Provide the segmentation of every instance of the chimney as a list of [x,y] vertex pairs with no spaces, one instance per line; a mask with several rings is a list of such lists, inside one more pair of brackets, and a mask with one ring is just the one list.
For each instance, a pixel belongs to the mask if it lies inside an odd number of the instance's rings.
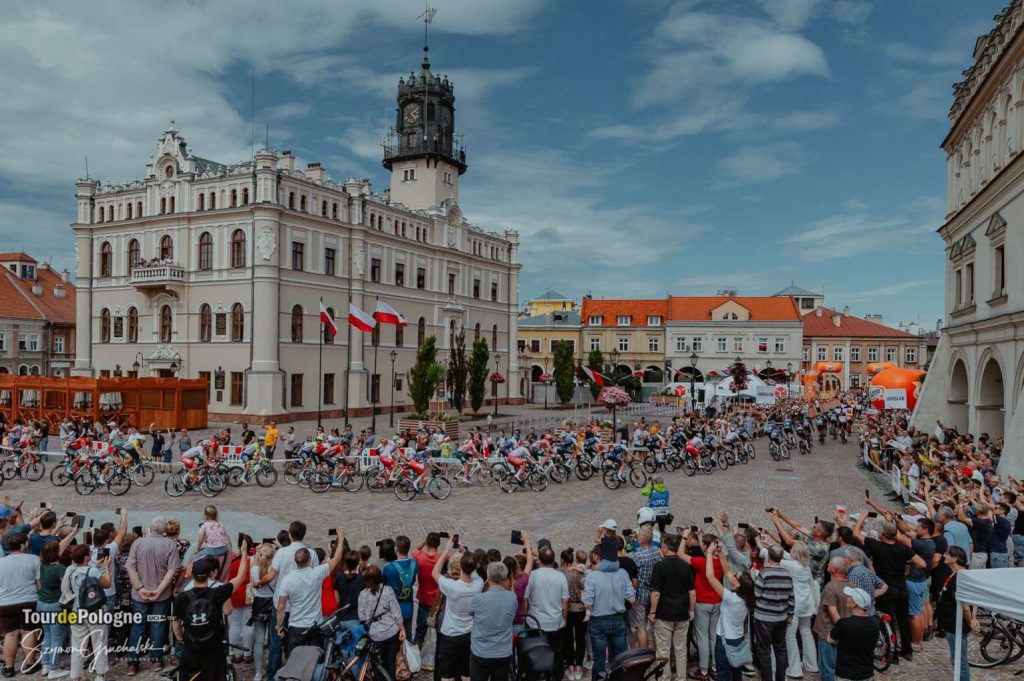
[[367,177],[362,180],[362,186],[361,193],[364,195],[372,195],[372,189],[370,181]]
[[354,178],[349,178],[345,181],[344,186],[345,190],[350,196],[354,197],[358,196],[360,191],[361,185],[360,181]]
[[880,325],[884,325],[884,316],[880,314],[868,314],[864,316],[864,320]]
[[68,269],[63,269],[61,272],[61,278],[64,283],[68,282],[70,274]]
[[835,327],[840,327],[841,325],[842,319],[842,315],[838,314],[833,314],[833,322]]
[[307,178],[313,181],[318,182],[322,181],[324,176],[324,171],[320,162],[311,162],[307,164],[306,175]]
[[291,171],[295,171],[295,158],[290,150],[285,150],[282,154],[280,162],[280,168],[286,170]]
[[53,294],[55,298],[66,298],[66,290],[62,284],[57,284],[53,290]]
[[43,292],[41,284],[38,281],[32,285],[31,290],[33,294],[37,296],[41,296]]
[[38,269],[41,270],[50,270],[50,263],[45,261],[38,264]]
[[815,313],[818,318],[819,316],[819,318],[823,316],[823,311],[822,307],[819,307],[815,309]]
[[845,317],[849,317],[850,313],[849,306],[844,306],[843,312],[843,316]]

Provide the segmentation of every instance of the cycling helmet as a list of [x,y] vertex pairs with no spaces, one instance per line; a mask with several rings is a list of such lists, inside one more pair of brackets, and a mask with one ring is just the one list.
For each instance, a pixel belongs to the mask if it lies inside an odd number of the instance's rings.
[[641,526],[645,524],[652,524],[656,522],[656,515],[652,509],[648,507],[641,507],[637,512],[637,525]]

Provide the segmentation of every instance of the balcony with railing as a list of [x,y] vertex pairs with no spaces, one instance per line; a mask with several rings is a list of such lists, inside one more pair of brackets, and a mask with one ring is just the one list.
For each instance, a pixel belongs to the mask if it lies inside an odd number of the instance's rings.
[[165,288],[170,285],[185,283],[185,270],[182,266],[175,264],[162,264],[160,265],[137,265],[131,270],[129,283],[137,288]]
[[465,168],[466,162],[466,149],[462,133],[456,133],[450,140],[444,135],[433,134],[433,137],[424,138],[421,134],[411,133],[404,137],[398,135],[397,130],[391,129],[388,134],[380,143],[383,148],[385,164],[410,156],[426,154],[438,154]]

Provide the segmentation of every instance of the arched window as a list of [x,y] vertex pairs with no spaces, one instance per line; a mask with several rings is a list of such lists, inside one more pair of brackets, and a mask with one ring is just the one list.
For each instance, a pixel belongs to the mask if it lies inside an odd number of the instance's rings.
[[238,203],[238,197],[236,189],[232,189],[230,193],[230,207],[237,207]]
[[242,201],[243,205],[248,205],[250,200],[248,187],[244,187],[242,191]]
[[136,205],[136,215],[141,218],[143,215],[143,208],[142,203],[140,200]]
[[198,250],[198,266],[199,270],[211,270],[213,265],[213,242],[212,235],[208,232],[203,232],[200,236]]
[[[326,325],[323,325],[323,343],[328,344],[334,344],[334,336],[332,336]],[[326,310],[329,318],[334,319],[335,317],[333,308],[329,307]]]
[[338,204],[333,202],[332,207],[332,219],[338,219]]
[[481,335],[481,327],[480,323],[476,323],[475,325],[474,332],[474,341],[476,341],[480,339]]
[[160,214],[165,214],[167,209],[167,202],[166,197],[162,197],[160,200]]
[[103,308],[100,313],[100,343],[109,343],[111,334],[111,315],[109,309]]
[[172,196],[169,199],[169,213],[174,213],[175,211],[175,198],[176,197]]
[[210,306],[204,303],[200,308],[199,337],[200,342],[210,342],[212,337],[212,314]]
[[18,370],[18,374],[24,376],[24,375],[28,375],[28,366],[26,365],[20,365]]
[[231,267],[236,268],[245,267],[246,261],[246,237],[245,232],[241,229],[237,229],[232,233],[231,240]]
[[126,205],[126,219],[130,219],[129,220],[133,218],[133,205],[130,201]]
[[241,303],[234,303],[231,309],[231,339],[235,342],[242,342],[244,335],[244,312]]
[[291,341],[294,343],[299,343],[303,342],[303,309],[299,304],[292,307],[291,316]]
[[426,326],[425,318],[420,317],[417,324],[417,348],[421,348],[425,340]]
[[133,343],[137,342],[138,340],[139,317],[137,308],[133,306],[128,309],[127,320],[128,318],[128,327],[127,331],[128,335],[128,342]]
[[496,324],[492,326],[491,341],[491,350],[493,351],[497,350],[498,346],[498,328]]
[[112,205],[107,207],[107,221],[113,221],[114,219],[114,209]]
[[300,199],[300,211],[305,213],[306,211],[307,213],[307,197],[303,194]]
[[140,261],[140,245],[138,240],[133,238],[129,241],[128,248],[128,268],[129,274],[135,268],[137,267]]
[[294,211],[295,205],[295,193],[290,191],[288,198],[288,208]]
[[101,244],[100,251],[100,277],[108,277],[112,275],[112,248],[110,242],[105,241]]
[[449,347],[454,347],[455,343],[456,331],[456,321],[451,319],[449,326]]
[[205,194],[201,192],[198,196],[198,211],[205,211]]
[[324,200],[323,202],[322,200],[321,210],[321,214],[323,217],[327,217],[328,211],[328,207],[327,209],[328,204],[326,200]]
[[172,332],[172,313],[170,305],[165,305],[160,308],[159,327],[159,332],[160,342],[167,343],[171,342]]
[[212,210],[216,209],[216,191],[209,193],[209,209]]
[[104,209],[101,205],[96,208],[96,223],[104,223]]
[[400,325],[395,325],[395,347],[404,347],[404,327]]
[[174,255],[173,240],[170,235],[165,235],[161,237],[159,244],[159,258],[162,260],[173,261]]

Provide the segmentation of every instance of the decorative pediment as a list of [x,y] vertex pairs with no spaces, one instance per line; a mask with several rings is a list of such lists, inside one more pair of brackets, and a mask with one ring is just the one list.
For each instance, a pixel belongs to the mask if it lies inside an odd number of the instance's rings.
[[950,249],[950,260],[954,260],[970,254],[975,250],[976,242],[972,235],[968,234],[954,244]]
[[729,299],[716,307],[711,309],[709,314],[712,320],[723,320],[746,321],[750,319],[750,310],[733,299]]
[[1002,235],[1005,231],[1007,224],[1006,220],[997,212],[990,217],[985,233],[985,237],[992,237]]

